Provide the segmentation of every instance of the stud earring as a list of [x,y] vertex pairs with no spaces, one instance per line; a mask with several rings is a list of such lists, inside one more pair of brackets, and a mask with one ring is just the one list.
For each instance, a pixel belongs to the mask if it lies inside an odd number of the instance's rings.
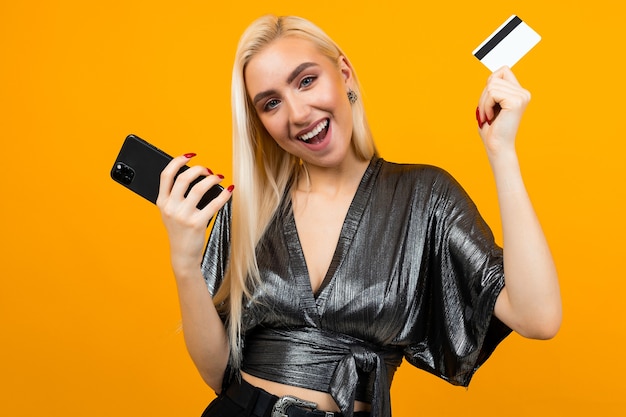
[[353,104],[357,101],[358,97],[356,93],[351,89],[349,89],[347,93],[348,98],[350,103]]

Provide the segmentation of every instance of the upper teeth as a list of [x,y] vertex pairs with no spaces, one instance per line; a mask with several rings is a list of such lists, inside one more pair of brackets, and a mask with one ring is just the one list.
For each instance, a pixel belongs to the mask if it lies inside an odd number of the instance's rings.
[[317,125],[314,129],[307,133],[303,135],[299,136],[299,139],[305,141],[309,140],[317,135],[324,129],[328,126],[328,119],[325,119]]

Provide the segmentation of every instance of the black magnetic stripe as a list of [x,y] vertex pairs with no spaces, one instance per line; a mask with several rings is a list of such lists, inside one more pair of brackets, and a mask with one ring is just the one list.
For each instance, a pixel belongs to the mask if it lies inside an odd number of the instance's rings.
[[477,59],[481,60],[507,36],[520,24],[523,22],[518,16],[516,16],[509,22],[497,33],[481,48],[474,54]]

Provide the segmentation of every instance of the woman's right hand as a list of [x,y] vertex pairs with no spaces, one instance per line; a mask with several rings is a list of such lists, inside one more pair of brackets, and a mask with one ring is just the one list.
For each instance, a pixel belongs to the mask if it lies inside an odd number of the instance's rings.
[[[191,357],[204,380],[216,392],[220,391],[222,380],[229,356],[229,346],[223,323],[213,304],[211,296],[203,279],[201,265],[206,239],[206,231],[211,218],[231,199],[232,185],[224,190],[213,200],[201,210],[196,207],[204,194],[212,187],[222,181],[222,175],[214,175],[209,169],[199,166],[193,166],[177,176],[178,171],[196,154],[187,154],[173,159],[161,173],[159,194],[156,202],[168,233],[172,266],[177,283],[185,342]],[[185,194],[192,182],[202,176],[206,177],[193,186],[185,198]]]
[[[220,194],[201,210],[197,208],[199,201],[208,190],[223,181],[223,176],[213,174],[208,168],[194,165],[176,177],[179,170],[196,154],[186,154],[173,159],[161,173],[160,180],[159,194],[156,203],[167,231],[170,245],[171,262],[175,275],[179,277],[194,275],[199,269],[203,254],[206,238],[206,228],[212,218],[220,208],[224,206],[231,197],[234,185],[224,189]],[[193,186],[185,198],[185,194],[191,183],[201,176],[207,176]]]

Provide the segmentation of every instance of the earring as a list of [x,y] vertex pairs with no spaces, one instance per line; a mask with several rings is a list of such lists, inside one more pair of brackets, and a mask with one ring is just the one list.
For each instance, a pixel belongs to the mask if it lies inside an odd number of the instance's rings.
[[358,97],[356,93],[351,89],[349,89],[347,93],[348,98],[350,103],[353,104],[357,101]]

